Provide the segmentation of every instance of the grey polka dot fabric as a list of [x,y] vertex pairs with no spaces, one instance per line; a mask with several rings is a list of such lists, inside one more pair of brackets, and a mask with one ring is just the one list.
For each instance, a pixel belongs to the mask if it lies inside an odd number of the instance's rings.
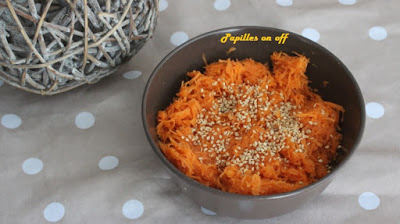
[[212,0],[206,1],[184,0],[159,0],[160,15],[155,35],[131,61],[114,74],[93,85],[84,86],[66,93],[50,97],[29,94],[9,86],[0,79],[0,223],[239,223],[236,219],[220,216],[213,211],[199,206],[184,196],[169,177],[148,143],[143,130],[141,119],[141,99],[145,84],[155,66],[167,53],[191,38],[208,31],[229,26],[250,25],[276,27],[300,34],[322,45],[334,53],[346,64],[357,80],[365,97],[367,118],[364,137],[353,157],[322,194],[299,209],[286,215],[266,220],[239,220],[243,223],[395,223],[399,221],[400,193],[400,144],[398,126],[400,122],[400,84],[398,64],[400,60],[400,3],[395,0],[380,1],[376,0],[270,0],[266,1]]

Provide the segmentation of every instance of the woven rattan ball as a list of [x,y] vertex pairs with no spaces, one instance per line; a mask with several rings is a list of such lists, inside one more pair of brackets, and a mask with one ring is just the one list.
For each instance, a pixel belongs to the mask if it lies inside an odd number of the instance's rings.
[[158,13],[158,0],[0,0],[0,78],[11,85],[30,92],[46,95],[50,95],[67,91],[87,83],[92,84],[115,71],[118,65],[134,56],[152,35],[155,27]]

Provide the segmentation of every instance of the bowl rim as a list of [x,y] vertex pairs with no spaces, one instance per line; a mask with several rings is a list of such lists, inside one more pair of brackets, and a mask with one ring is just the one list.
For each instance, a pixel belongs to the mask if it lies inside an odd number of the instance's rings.
[[[212,194],[216,194],[223,197],[229,197],[242,200],[271,200],[290,197],[305,192],[312,190],[316,186],[333,178],[336,173],[340,171],[354,153],[358,146],[362,138],[365,126],[365,104],[361,90],[354,77],[350,71],[338,57],[321,45],[298,34],[285,30],[277,28],[260,26],[233,26],[218,29],[207,32],[194,37],[169,52],[157,65],[150,76],[147,82],[143,93],[142,102],[142,121],[146,136],[153,150],[168,169],[189,185],[193,187],[199,188]],[[146,118],[146,111],[148,91],[151,84],[157,73],[165,63],[168,60],[175,54],[184,48],[201,39],[218,33],[225,32],[240,31],[246,29],[258,29],[268,31],[273,31],[289,33],[290,35],[295,37],[315,46],[329,57],[333,58],[344,70],[346,74],[351,81],[355,90],[361,108],[360,121],[360,132],[356,139],[353,147],[345,158],[337,165],[333,171],[317,181],[311,184],[293,191],[283,193],[264,195],[246,195],[227,192],[222,191],[222,190],[207,186],[187,176],[172,164],[165,156],[159,147],[157,143],[153,141],[149,129]]]

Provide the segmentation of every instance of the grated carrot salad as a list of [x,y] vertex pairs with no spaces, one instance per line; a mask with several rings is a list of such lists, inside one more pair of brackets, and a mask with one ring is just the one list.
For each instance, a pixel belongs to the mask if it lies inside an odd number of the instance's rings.
[[275,52],[271,56],[274,71],[269,70],[268,66],[250,59],[241,60],[220,60],[205,67],[205,72],[193,71],[186,74],[192,79],[182,84],[176,98],[164,111],[159,111],[157,130],[160,139],[159,146],[169,161],[188,176],[201,183],[227,192],[250,195],[263,195],[287,192],[306,186],[325,176],[330,170],[330,162],[334,159],[342,137],[339,131],[339,116],[344,110],[340,105],[325,101],[308,86],[309,81],[305,73],[309,60],[303,55],[291,56],[284,53]]

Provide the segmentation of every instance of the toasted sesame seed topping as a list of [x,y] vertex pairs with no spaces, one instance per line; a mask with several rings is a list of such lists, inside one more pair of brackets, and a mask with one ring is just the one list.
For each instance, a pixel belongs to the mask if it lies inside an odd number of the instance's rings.
[[[277,92],[278,98],[274,95],[276,91],[268,91],[268,86],[262,87],[256,84],[251,85],[247,83],[236,85],[223,80],[221,89],[210,92],[210,97],[214,97],[214,101],[209,107],[201,109],[197,115],[197,120],[195,125],[191,129],[193,135],[181,136],[187,142],[192,142],[203,153],[207,153],[210,160],[204,160],[204,157],[199,157],[199,162],[213,163],[222,170],[227,166],[238,166],[242,173],[250,172],[254,173],[264,166],[266,162],[278,161],[286,164],[291,163],[289,159],[284,157],[280,152],[294,147],[294,153],[307,153],[306,146],[310,146],[313,141],[312,130],[304,128],[306,124],[302,124],[297,114],[301,114],[301,105],[295,105],[290,102],[286,102],[283,92]],[[241,147],[233,148],[231,147],[246,139],[253,139],[246,148],[242,149]],[[318,125],[318,123],[311,120],[307,124],[314,125]],[[199,92],[204,93],[205,91],[202,87]],[[217,82],[213,82],[213,86],[217,85]],[[221,82],[221,78],[218,78],[218,82]],[[321,109],[323,115],[326,112]],[[325,148],[330,147],[327,144]]]

